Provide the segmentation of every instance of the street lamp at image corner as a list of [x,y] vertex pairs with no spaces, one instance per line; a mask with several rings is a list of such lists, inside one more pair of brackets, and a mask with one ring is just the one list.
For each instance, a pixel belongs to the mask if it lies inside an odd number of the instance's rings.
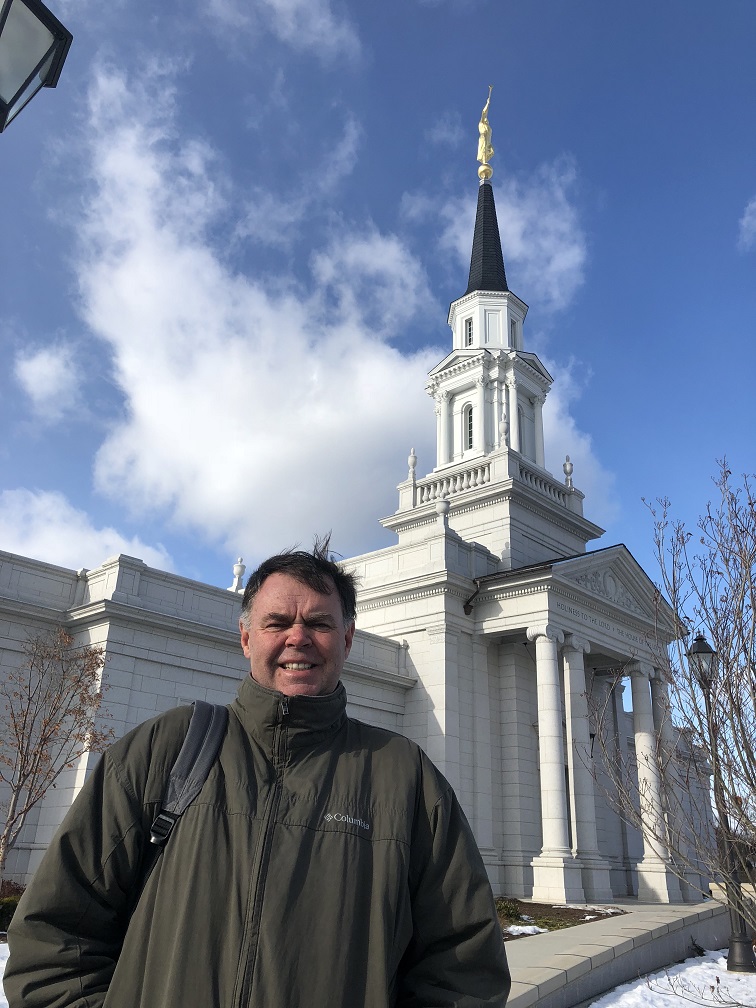
[[[712,748],[712,787],[715,805],[720,822],[720,830],[723,831],[725,848],[723,855],[728,872],[725,884],[731,926],[727,962],[727,970],[733,972],[756,973],[756,960],[752,943],[743,913],[743,894],[738,871],[731,848],[733,837],[730,829],[718,756],[715,744]],[[710,732],[712,723],[711,697],[717,653],[711,646],[703,633],[699,633],[686,653],[697,682],[703,693]]]
[[43,87],[55,87],[72,41],[73,36],[40,0],[3,0],[0,15],[0,133]]

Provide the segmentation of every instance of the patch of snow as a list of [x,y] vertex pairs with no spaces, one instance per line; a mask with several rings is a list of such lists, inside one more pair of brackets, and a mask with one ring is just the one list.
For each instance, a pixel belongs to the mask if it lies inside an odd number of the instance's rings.
[[[623,914],[624,912],[621,908],[612,906],[602,906],[583,904],[565,904],[564,907],[571,909],[591,911],[596,914],[609,915],[614,915]],[[559,909],[559,906],[554,906],[554,909]]]
[[675,1002],[681,1008],[690,1003],[708,1008],[736,1005],[746,1008],[756,1006],[756,974],[728,973],[726,969],[726,951],[713,951],[637,980],[620,986],[592,1003],[591,1008],[674,1008]]
[[[2,943],[0,946],[0,982],[4,971],[8,956],[8,947],[7,943]],[[8,1002],[4,995],[1,982],[0,983],[0,1008],[8,1008]]]
[[544,929],[534,925],[510,925],[503,929],[504,932],[512,935],[531,935],[535,934],[546,933],[548,929]]

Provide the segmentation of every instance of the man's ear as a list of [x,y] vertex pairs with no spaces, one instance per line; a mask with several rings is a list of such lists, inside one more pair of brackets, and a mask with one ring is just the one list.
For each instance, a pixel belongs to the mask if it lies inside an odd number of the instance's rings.
[[239,623],[241,648],[245,657],[250,658],[250,650],[249,645],[250,633],[243,620],[239,619]]
[[353,638],[355,631],[355,621],[351,621],[346,630],[345,635],[345,657],[348,657],[352,644]]

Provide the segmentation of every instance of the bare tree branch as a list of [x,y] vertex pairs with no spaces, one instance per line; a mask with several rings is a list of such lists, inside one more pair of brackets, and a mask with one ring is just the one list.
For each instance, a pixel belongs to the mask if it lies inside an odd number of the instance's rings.
[[101,674],[104,666],[104,649],[93,646],[75,648],[73,638],[60,627],[50,634],[32,637],[23,648],[23,660],[18,668],[6,671],[0,681],[0,783],[6,784],[8,797],[0,805],[4,821],[0,837],[0,878],[9,851],[16,842],[30,812],[64,771],[71,768],[86,751],[100,751],[113,739],[113,729],[102,727],[101,720],[109,716],[102,707],[103,691]]
[[[756,629],[753,622],[756,599],[756,477],[744,476],[736,483],[723,459],[716,477],[717,499],[708,505],[694,532],[670,516],[670,502],[664,498],[649,506],[654,522],[654,541],[661,574],[661,591],[670,601],[674,615],[672,635],[664,631],[669,619],[666,603],[659,597],[658,669],[668,697],[664,710],[657,710],[656,750],[652,756],[660,770],[663,783],[664,818],[655,826],[643,811],[647,802],[636,764],[622,759],[610,710],[593,708],[604,771],[608,776],[607,798],[620,815],[657,847],[668,850],[673,870],[690,886],[708,894],[708,879],[722,886],[711,891],[723,904],[733,900],[738,880],[756,882]],[[693,634],[703,633],[718,654],[704,688],[695,663],[687,657]],[[756,905],[747,898],[739,908],[751,928],[756,929]],[[709,786],[712,779],[719,781],[716,789]]]

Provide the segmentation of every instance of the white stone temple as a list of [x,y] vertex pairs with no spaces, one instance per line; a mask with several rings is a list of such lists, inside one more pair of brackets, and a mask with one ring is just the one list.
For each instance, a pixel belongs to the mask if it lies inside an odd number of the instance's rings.
[[[537,357],[526,349],[526,305],[507,285],[489,170],[482,173],[467,290],[449,308],[450,353],[431,371],[427,387],[437,415],[437,457],[431,473],[419,477],[413,450],[395,513],[381,521],[398,539],[394,545],[344,561],[360,577],[357,630],[344,676],[351,715],[401,732],[419,742],[453,784],[473,827],[496,893],[554,902],[603,902],[630,896],[666,903],[701,897],[672,872],[668,854],[626,824],[613,809],[588,698],[610,711],[620,755],[636,755],[648,818],[658,823],[665,814],[655,744],[665,725],[665,686],[657,671],[659,622],[670,616],[654,585],[623,545],[586,550],[604,531],[583,515],[584,495],[574,486],[569,458],[557,476],[545,468],[542,408],[553,380]],[[235,566],[232,589],[219,589],[160,571],[126,555],[107,559],[97,570],[70,570],[0,552],[0,668],[17,664],[27,635],[63,623],[79,644],[96,643],[106,648],[106,701],[117,736],[172,706],[200,699],[228,703],[248,669],[239,647],[237,627],[243,566]],[[7,873],[20,881],[29,876],[95,758],[90,756],[45,796],[8,859]]]

